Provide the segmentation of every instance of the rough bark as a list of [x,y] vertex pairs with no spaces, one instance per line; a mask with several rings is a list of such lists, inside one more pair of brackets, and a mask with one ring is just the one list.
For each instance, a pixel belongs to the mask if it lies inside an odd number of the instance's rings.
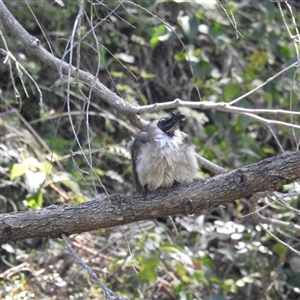
[[265,159],[257,163],[203,180],[200,179],[189,185],[184,185],[174,188],[157,190],[145,199],[137,195],[112,195],[107,197],[95,199],[78,205],[55,205],[39,210],[5,214],[0,215],[0,243],[28,238],[41,237],[58,238],[62,233],[71,234],[124,224],[149,219],[155,219],[159,217],[178,214],[191,214],[199,212],[204,209],[209,209],[258,192],[276,190],[285,184],[300,178],[300,151],[297,151]]

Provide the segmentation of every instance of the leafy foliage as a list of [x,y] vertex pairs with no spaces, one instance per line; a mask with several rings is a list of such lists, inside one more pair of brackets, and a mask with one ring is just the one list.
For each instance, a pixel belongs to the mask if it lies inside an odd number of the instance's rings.
[[[174,1],[105,1],[84,1],[85,17],[80,27],[81,45],[80,68],[97,75],[102,83],[131,103],[143,105],[168,101],[178,98],[189,101],[230,102],[257,87],[297,59],[296,49],[288,33],[277,5],[271,1],[228,1],[225,11],[217,1]],[[71,99],[66,104],[67,81],[28,53],[10,32],[5,33],[5,41],[19,64],[23,66],[37,83],[41,93],[30,78],[20,71],[18,64],[12,62],[12,74],[8,64],[1,64],[0,140],[1,212],[40,208],[55,203],[79,203],[102,193],[132,193],[130,157],[126,144],[137,131],[113,108],[109,107],[83,84],[71,83]],[[299,298],[299,269],[292,267],[295,257],[281,244],[275,241],[248,217],[249,209],[247,200],[239,199],[234,203],[194,216],[179,216],[155,222],[146,222],[74,236],[72,240],[79,253],[113,290],[131,299],[264,299]],[[98,299],[104,294],[100,288],[90,283],[85,272],[80,270],[59,241],[39,240],[2,245],[1,254],[0,294],[3,299],[78,298]],[[275,127],[275,136],[271,134],[269,128],[246,115],[237,115],[216,111],[183,110],[189,118],[185,128],[202,156],[224,167],[231,169],[252,163],[283,150],[296,149],[300,132]],[[77,1],[70,1],[64,6],[46,1],[12,1],[5,4],[23,26],[57,56],[68,60],[67,46],[78,11]],[[235,104],[242,108],[299,110],[299,73],[291,69]],[[299,222],[299,214],[277,204],[275,199],[266,199],[260,204],[266,215],[275,215],[278,220]],[[276,234],[288,244],[298,245],[298,237],[288,231]],[[294,208],[299,210],[299,197],[295,196],[286,200]],[[299,124],[299,116],[286,116],[279,120]],[[283,15],[293,25],[290,10],[286,6]],[[290,185],[285,190],[298,192],[298,185]],[[146,114],[144,118],[151,119],[164,114]],[[292,10],[298,17],[299,6],[291,4]],[[201,170],[201,176],[211,176],[205,170]],[[6,49],[2,38],[0,48]]]

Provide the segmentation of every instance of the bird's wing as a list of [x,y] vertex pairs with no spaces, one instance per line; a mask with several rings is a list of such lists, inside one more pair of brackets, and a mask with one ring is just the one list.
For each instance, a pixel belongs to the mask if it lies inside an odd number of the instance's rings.
[[143,131],[142,130],[130,144],[131,155],[132,159],[133,179],[134,184],[137,192],[140,193],[142,193],[144,187],[140,183],[136,169],[137,165],[137,158],[139,154],[140,148],[142,145],[147,143],[148,142],[147,137],[147,133]]

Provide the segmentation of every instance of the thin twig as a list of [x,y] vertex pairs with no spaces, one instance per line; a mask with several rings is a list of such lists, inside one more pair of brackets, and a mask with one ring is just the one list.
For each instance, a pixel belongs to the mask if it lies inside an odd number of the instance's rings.
[[292,124],[285,122],[274,120],[264,118],[256,115],[257,114],[262,113],[267,114],[300,115],[300,112],[294,112],[279,109],[275,110],[261,109],[248,109],[237,107],[230,106],[226,103],[222,102],[217,103],[206,101],[201,102],[185,101],[178,98],[170,102],[156,103],[151,105],[147,105],[140,107],[136,106],[132,108],[132,111],[138,114],[154,112],[170,109],[174,109],[180,107],[185,107],[198,109],[205,110],[213,110],[220,111],[224,112],[233,113],[244,116],[254,119],[263,124],[268,125],[275,125],[283,127],[290,128],[300,129],[300,125]]
[[98,277],[94,272],[80,257],[73,248],[69,240],[65,234],[62,234],[61,236],[65,243],[69,251],[72,255],[77,261],[89,274],[104,291],[107,299],[118,299],[122,300],[126,298],[119,296],[107,287]]
[[264,82],[260,85],[248,92],[249,93],[244,94],[236,99],[228,103],[228,106],[230,106],[238,102],[243,99],[244,99],[250,95],[254,92],[260,89],[264,86],[271,82],[272,81],[276,78],[290,69],[299,65],[299,60],[298,60],[289,66],[283,69],[277,73],[273,76],[269,78]]
[[298,251],[288,244],[276,236],[269,230],[268,230],[266,225],[270,225],[276,228],[276,227],[289,229],[295,232],[300,233],[300,226],[295,224],[292,222],[287,222],[273,219],[262,216],[257,210],[256,206],[259,199],[265,195],[265,193],[257,193],[252,196],[250,200],[251,204],[250,209],[252,213],[252,217],[257,224],[259,224],[262,229],[269,234],[277,241],[289,249],[293,252],[300,256],[300,251]]

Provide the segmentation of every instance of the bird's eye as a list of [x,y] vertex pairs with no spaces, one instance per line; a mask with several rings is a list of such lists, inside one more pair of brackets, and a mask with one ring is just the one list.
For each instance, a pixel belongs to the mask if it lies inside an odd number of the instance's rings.
[[165,125],[166,121],[165,119],[162,119],[159,121],[160,125],[163,125],[161,126]]

